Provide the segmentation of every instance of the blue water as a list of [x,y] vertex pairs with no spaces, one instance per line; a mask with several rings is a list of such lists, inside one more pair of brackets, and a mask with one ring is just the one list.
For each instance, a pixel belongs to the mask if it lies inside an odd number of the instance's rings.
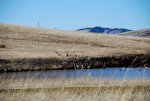
[[75,79],[83,77],[84,78],[89,78],[93,80],[120,80],[124,79],[129,80],[146,79],[149,79],[150,81],[150,68],[136,68],[132,69],[114,68],[108,68],[104,69],[91,69],[75,70],[65,70],[67,71],[61,70],[54,70],[48,71],[28,72],[22,72],[4,73],[0,73],[0,77],[11,78],[9,77],[18,78],[24,78],[28,77],[29,78],[33,77],[38,78],[42,78],[59,79],[63,78],[68,79]]

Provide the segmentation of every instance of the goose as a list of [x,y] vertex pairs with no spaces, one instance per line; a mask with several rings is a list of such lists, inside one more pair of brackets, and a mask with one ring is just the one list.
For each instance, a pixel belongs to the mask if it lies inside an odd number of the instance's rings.
[[142,69],[138,69],[137,71],[142,71]]
[[124,69],[125,69],[125,67],[121,68]]

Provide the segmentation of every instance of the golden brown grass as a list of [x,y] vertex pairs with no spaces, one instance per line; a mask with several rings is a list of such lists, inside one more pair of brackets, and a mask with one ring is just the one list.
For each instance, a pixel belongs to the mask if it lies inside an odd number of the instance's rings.
[[90,76],[83,78],[78,78],[75,80],[72,79],[68,80],[61,78],[60,80],[41,78],[35,78],[37,77],[31,78],[13,78],[13,77],[5,79],[1,77],[0,88],[0,101],[21,101],[19,100],[28,101],[78,101],[127,101],[149,101],[150,99],[150,80],[122,80],[110,81],[92,80],[91,81]]
[[146,92],[142,93],[136,92],[138,93],[132,93],[132,89],[125,91],[125,93],[120,93],[120,92],[116,94],[117,93],[111,92],[99,94],[93,93],[94,92],[86,93],[87,92],[81,93],[74,93],[67,91],[60,90],[59,92],[48,92],[44,90],[36,91],[36,90],[31,92],[21,91],[20,92],[18,91],[12,93],[8,92],[2,93],[0,95],[0,100],[3,101],[149,101],[150,95],[150,93]]
[[[106,81],[98,80],[93,80],[89,79],[89,77],[80,78],[67,80],[63,78],[59,79],[55,79],[41,78],[34,78],[36,77],[30,78],[19,78],[21,79],[13,78],[14,77],[7,79],[1,79],[0,88],[0,90],[15,89],[26,89],[47,88],[70,88],[75,87],[79,88],[90,87],[96,88],[101,87],[107,88],[116,87],[116,88],[123,87],[127,87],[132,88],[137,87],[137,88],[141,86],[142,87],[146,87],[150,86],[150,80],[110,80]],[[150,90],[150,87],[149,88]]]
[[111,35],[99,34],[82,32],[74,31],[68,31],[53,29],[36,28],[13,25],[4,24],[0,24],[0,44],[2,44],[6,46],[6,48],[0,48],[0,58],[3,59],[27,58],[48,58],[46,57],[65,59],[67,53],[71,54],[70,58],[76,56],[80,57],[84,57],[86,56],[93,57],[110,56],[114,55],[133,54],[138,54],[145,53],[149,48],[150,50],[150,39],[146,38],[131,37],[115,35]]

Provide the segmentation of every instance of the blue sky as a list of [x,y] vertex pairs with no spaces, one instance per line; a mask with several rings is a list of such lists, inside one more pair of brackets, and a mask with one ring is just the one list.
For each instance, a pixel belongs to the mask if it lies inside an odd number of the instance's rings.
[[0,0],[0,23],[4,23],[15,24],[30,26],[37,26],[37,22],[39,21],[41,27],[52,28],[71,30],[74,30],[86,27],[92,27],[97,26],[115,28],[115,27],[120,28],[126,28],[135,30],[137,29],[150,28],[150,0]]

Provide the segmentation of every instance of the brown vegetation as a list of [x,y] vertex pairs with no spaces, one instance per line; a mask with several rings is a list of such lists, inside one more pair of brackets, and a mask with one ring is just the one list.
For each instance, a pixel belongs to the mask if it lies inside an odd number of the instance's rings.
[[[51,69],[78,68],[78,66],[75,67],[75,65],[79,65],[80,68],[81,63],[85,69],[89,64],[93,68],[111,66],[128,66],[132,65],[134,58],[140,54],[146,55],[147,52],[150,48],[150,39],[148,38],[131,37],[116,35],[107,35],[103,34],[89,33],[74,31],[68,31],[52,29],[37,28],[12,25],[4,24],[0,24],[0,41],[4,43],[7,48],[0,49],[0,69],[6,71],[15,70],[19,71],[20,70],[42,70]],[[140,63],[136,62],[138,67],[143,64],[140,59]],[[127,60],[122,60],[127,57],[128,62],[124,62]],[[145,58],[141,58],[146,62]],[[145,66],[147,65],[144,61]]]
[[146,79],[140,80],[109,80],[111,81],[95,80],[91,79],[90,76],[83,77],[79,77],[75,79],[64,79],[62,78],[58,79],[40,78],[36,77],[18,78],[10,77],[8,78],[3,75],[4,76],[0,78],[1,79],[0,86],[0,100],[3,101],[9,100],[10,101],[18,101],[22,100],[29,101],[37,100],[40,101],[42,100],[49,101],[49,99],[52,101],[65,101],[69,99],[71,101],[90,101],[94,99],[94,101],[139,101],[137,100],[144,101],[149,101],[150,99],[150,80],[144,80]]
[[20,71],[32,71],[47,70],[64,69],[84,69],[89,68],[93,69],[97,68],[114,67],[150,67],[150,56],[148,55],[138,54],[140,55],[124,55],[120,56],[106,57],[92,58],[88,57],[76,58],[70,58],[66,60],[64,60],[53,58],[36,58],[16,59],[10,60],[0,59],[0,64],[1,62],[0,68],[0,72],[4,72],[5,71],[10,72],[15,71],[13,72]]
[[0,44],[0,48],[6,48],[6,46],[2,44]]
[[141,37],[150,38],[150,28],[146,29],[144,29],[140,30],[132,31],[122,33],[119,35],[132,36]]

